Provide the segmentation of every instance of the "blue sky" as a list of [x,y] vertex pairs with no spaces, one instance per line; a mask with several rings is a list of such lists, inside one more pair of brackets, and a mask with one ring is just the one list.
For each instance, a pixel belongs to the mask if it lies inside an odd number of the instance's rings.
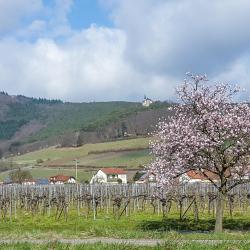
[[[94,24],[102,26],[109,26],[109,27],[113,26],[112,20],[109,16],[109,14],[108,9],[103,6],[100,1],[96,0],[74,0],[76,1],[72,1],[72,3],[68,16],[68,20],[73,29],[77,29],[80,30],[84,28],[88,28],[91,24]],[[52,0],[43,0],[45,6],[52,8],[55,6],[55,2]]]
[[16,0],[6,1],[0,0],[0,89],[11,94],[22,94],[28,96],[52,98],[59,98],[66,101],[97,101],[120,100],[137,101],[142,99],[145,94],[155,100],[166,100],[175,98],[175,88],[185,76],[185,72],[206,73],[211,80],[233,82],[246,89],[244,97],[250,96],[250,30],[246,28],[250,21],[250,0],[244,0],[103,0]]
[[106,26],[110,27],[114,26],[109,16],[109,14],[108,10],[101,6],[101,4],[94,0],[75,0],[71,10],[68,17],[69,21],[71,25],[74,29],[80,29],[87,28],[92,24],[94,23],[99,26]]

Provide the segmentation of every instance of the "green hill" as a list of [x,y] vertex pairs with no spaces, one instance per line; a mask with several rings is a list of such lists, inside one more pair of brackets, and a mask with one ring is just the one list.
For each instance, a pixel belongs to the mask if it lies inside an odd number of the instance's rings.
[[69,132],[80,130],[90,130],[103,125],[109,122],[137,111],[141,109],[141,105],[139,103],[127,102],[109,102],[87,103],[65,103],[55,100],[51,100],[28,98],[18,99],[21,97],[17,96],[14,102],[6,103],[5,108],[6,110],[0,122],[0,139],[11,139],[19,129],[30,122],[35,120],[44,126],[40,131],[26,139],[31,141],[47,139],[48,137],[60,135]]
[[115,140],[130,137],[144,136],[153,130],[155,125],[160,117],[168,115],[167,107],[169,107],[169,103],[165,102],[155,102],[147,108],[143,107],[141,103],[116,101],[108,102],[75,103],[63,102],[59,100],[49,100],[41,98],[30,98],[19,95],[17,96],[11,96],[4,92],[0,92],[0,156],[5,155],[21,154],[50,146],[59,145],[64,147],[79,146],[92,142],[102,142]]
[[[35,165],[40,159],[43,163],[42,165],[69,165],[73,165],[73,160],[77,158],[83,165],[85,161],[86,163],[90,157],[98,162],[98,155],[103,154],[116,153],[143,150],[148,149],[149,143],[149,138],[138,138],[136,139],[120,140],[111,142],[88,144],[78,147],[64,148],[50,147],[45,149],[39,150],[18,156],[12,158],[13,163],[20,164]],[[137,158],[137,156],[134,157]],[[85,164],[88,165],[88,163]]]
[[45,149],[39,150],[18,156],[9,158],[0,162],[0,180],[4,180],[9,174],[10,170],[20,167],[28,169],[34,178],[46,178],[58,174],[62,174],[75,176],[75,158],[78,162],[78,179],[81,181],[89,181],[92,175],[99,169],[105,167],[119,167],[127,170],[130,179],[132,179],[136,171],[144,169],[144,166],[148,164],[152,159],[152,157],[149,153],[149,142],[150,138],[138,138],[134,139],[121,140],[110,142],[91,144],[86,144],[80,147],[74,148],[64,148],[50,147]]
[[141,103],[116,101],[110,102],[72,103],[56,100],[49,100],[41,98],[30,98],[19,95],[17,96],[11,96],[4,92],[0,92],[0,156],[2,159],[0,162],[0,179],[2,180],[8,175],[10,171],[19,167],[29,168],[34,178],[43,177],[47,177],[59,173],[70,175],[75,175],[74,160],[77,159],[79,166],[79,180],[86,181],[100,168],[105,167],[120,167],[127,170],[131,179],[135,172],[145,167],[152,159],[148,148],[149,140],[148,136],[154,129],[159,120],[163,117],[167,118],[171,114],[168,108],[170,104],[166,102],[156,102],[146,108],[141,105]]

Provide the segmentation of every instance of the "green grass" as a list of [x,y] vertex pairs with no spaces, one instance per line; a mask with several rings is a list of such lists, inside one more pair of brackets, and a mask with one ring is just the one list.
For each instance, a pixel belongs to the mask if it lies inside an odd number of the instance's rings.
[[[59,221],[54,219],[54,211],[51,211],[51,216],[37,214],[33,215],[30,212],[18,211],[17,215],[17,219],[12,218],[12,221],[8,220],[4,222],[0,219],[0,238],[9,240],[28,239],[46,239],[52,242],[44,245],[25,243],[0,244],[0,249],[174,249],[189,249],[193,250],[208,249],[223,249],[227,250],[240,249],[250,249],[250,243],[243,242],[250,239],[250,232],[244,230],[249,229],[250,223],[250,217],[248,213],[244,214],[236,214],[234,219],[230,219],[226,213],[225,221],[225,232],[218,234],[212,232],[186,231],[174,231],[180,229],[194,230],[199,229],[206,230],[212,228],[207,228],[207,224],[213,226],[215,220],[206,214],[204,214],[202,220],[197,224],[202,228],[197,228],[190,215],[188,220],[181,222],[178,219],[177,213],[171,213],[169,220],[162,220],[162,217],[149,211],[138,211],[127,217],[123,216],[120,220],[115,219],[111,213],[108,215],[105,211],[99,212],[96,220],[93,220],[92,213],[87,217],[86,211],[81,210],[81,217],[77,216],[76,211],[70,209],[70,212],[67,223],[62,217]],[[94,237],[100,237],[128,239],[159,239],[166,240],[166,243],[156,246],[141,246],[95,243],[97,244],[84,244],[74,245],[58,243],[56,239],[79,239],[92,238]],[[217,243],[214,245],[197,243],[185,240],[240,240],[240,242],[228,243],[227,242]],[[179,227],[185,224],[185,229]]]
[[[232,219],[226,217],[224,225],[225,227],[225,232],[220,234],[215,234],[211,231],[206,230],[213,230],[214,220],[211,216],[205,215],[198,224],[192,222],[192,217],[183,222],[179,221],[177,213],[171,213],[169,220],[162,220],[161,215],[154,215],[149,211],[142,212],[138,211],[128,216],[123,216],[118,221],[112,214],[112,210],[106,215],[106,211],[98,212],[97,219],[93,221],[93,214],[86,215],[86,209],[81,209],[81,214],[79,218],[76,211],[70,208],[67,223],[63,218],[56,220],[54,216],[55,211],[51,211],[51,216],[43,216],[39,214],[34,215],[30,212],[18,211],[16,220],[12,216],[12,221],[8,220],[6,222],[0,221],[0,236],[2,239],[7,238],[31,238],[42,239],[47,238],[51,239],[62,238],[79,238],[94,237],[131,238],[165,239],[170,240],[198,239],[245,240],[250,240],[250,226],[250,217],[248,214],[242,215],[237,215]],[[185,225],[185,227],[180,227]]]
[[238,243],[226,243],[211,245],[196,243],[182,243],[168,242],[162,245],[154,246],[141,246],[121,244],[120,245],[116,244],[104,244],[100,243],[92,244],[84,244],[75,245],[65,244],[54,242],[46,244],[37,244],[37,245],[29,243],[24,243],[4,244],[0,244],[0,249],[7,250],[17,249],[20,250],[45,250],[49,249],[66,250],[121,250],[202,250],[250,250],[250,244],[242,242]]
[[[145,150],[132,151],[132,152],[129,151],[119,152],[102,153],[98,154],[91,154],[87,156],[80,158],[79,159],[79,164],[85,166],[109,167],[118,167],[118,166],[126,168],[133,168],[137,169],[140,167],[144,166],[149,163],[152,159],[152,157],[149,153],[149,149],[145,149]],[[65,161],[64,164],[68,165],[73,163],[69,161]]]
[[86,144],[83,146],[76,148],[60,148],[52,147],[37,151],[32,152],[19,156],[13,158],[13,162],[20,164],[30,164],[34,165],[38,159],[42,159],[44,161],[60,160],[60,164],[67,162],[76,158],[82,158],[87,156],[91,152],[101,152],[111,150],[121,150],[143,148],[148,148],[149,138],[138,138],[136,139],[132,139],[115,141],[111,142],[91,144]]
[[[9,218],[4,222],[0,217],[0,238],[17,240],[20,239],[47,239],[53,242],[43,245],[27,243],[0,244],[0,249],[174,249],[190,249],[196,250],[207,249],[205,250],[216,249],[232,250],[241,249],[250,249],[250,243],[243,242],[250,239],[250,216],[248,211],[243,213],[236,206],[233,219],[230,218],[228,209],[225,210],[224,226],[225,232],[218,234],[213,233],[213,229],[215,221],[212,215],[207,214],[207,212],[200,213],[200,218],[199,222],[194,222],[191,210],[187,214],[187,218],[182,221],[179,220],[177,211],[173,208],[167,219],[162,219],[161,214],[152,214],[152,208],[148,207],[145,211],[138,210],[134,213],[132,209],[129,216],[123,215],[118,221],[113,215],[110,208],[108,215],[105,208],[98,212],[96,220],[93,220],[93,215],[91,212],[87,217],[86,208],[81,208],[79,217],[74,207],[70,207],[69,211],[68,222],[62,218],[57,221],[54,216],[55,210],[51,209],[51,216],[47,215],[43,216],[39,213],[32,215],[31,212],[17,210],[17,219],[13,217],[11,222]],[[159,239],[166,240],[165,244],[152,247],[98,243],[94,244],[77,245],[63,244],[56,242],[57,239],[79,239],[92,238],[95,237],[100,237],[128,239]],[[225,242],[213,245],[197,243],[191,241],[187,242],[182,240],[240,240],[240,242],[229,243]]]
[[0,249],[7,250],[17,249],[18,250],[46,250],[50,249],[67,250],[119,250],[131,250],[146,249],[144,250],[150,249],[148,250],[155,249],[165,249],[167,248],[155,247],[143,247],[131,245],[127,245],[109,244],[103,244],[99,243],[93,244],[84,244],[75,245],[65,244],[54,242],[50,242],[52,243],[44,244],[37,244],[37,245],[29,243],[25,243],[7,244],[0,244]]

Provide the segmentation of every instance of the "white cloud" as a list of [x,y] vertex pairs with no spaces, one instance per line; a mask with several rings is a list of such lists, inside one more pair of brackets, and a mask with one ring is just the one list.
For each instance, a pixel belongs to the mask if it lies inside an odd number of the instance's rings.
[[[250,53],[246,53],[234,61],[222,72],[216,77],[222,81],[229,82],[235,85],[239,85],[241,88],[240,96],[238,97],[242,100],[245,100],[250,101],[250,77],[249,79],[250,71]],[[216,82],[216,79],[212,79],[215,80]]]
[[[67,18],[74,0],[55,0],[55,4],[46,13],[46,18],[37,15],[26,27],[18,30],[12,38],[6,36],[0,40],[0,83],[1,89],[14,93],[24,94],[30,96],[40,96],[75,101],[106,100],[137,100],[145,94],[156,99],[166,99],[173,98],[174,88],[182,79],[186,71],[205,73],[212,79],[236,81],[250,91],[249,84],[247,78],[250,66],[250,30],[246,28],[250,20],[248,12],[250,8],[250,1],[246,0],[156,0],[100,0],[102,4],[109,8],[114,22],[115,28],[109,28],[92,26],[87,29],[80,31],[73,30]],[[30,0],[14,0],[24,4],[20,12],[14,19],[15,26],[25,13],[35,13],[41,7],[41,1],[33,1],[34,7],[25,7]],[[16,12],[17,5],[12,11],[5,11],[10,15],[2,17],[0,12],[0,30],[4,19],[7,23]]]
[[[126,43],[126,39],[122,31],[116,29],[100,28],[93,26],[88,29],[76,34],[72,37],[62,44],[57,43],[51,39],[40,39],[35,43],[20,42],[13,40],[5,39],[0,44],[0,54],[6,57],[11,49],[13,55],[6,60],[0,60],[0,82],[3,89],[8,88],[11,93],[16,93],[21,90],[21,93],[31,96],[45,96],[51,98],[60,98],[64,100],[76,100],[80,101],[126,99],[143,96],[142,90],[146,90],[141,83],[143,80],[146,87],[150,82],[145,76],[137,74],[123,59],[123,54]],[[151,83],[152,87],[161,84],[161,80],[153,77]]]
[[33,37],[42,36],[46,31],[48,26],[46,21],[36,19],[38,20],[31,21],[33,22],[26,27],[22,29],[19,29],[16,33],[17,36],[23,38],[29,39]]
[[42,0],[10,0],[12,1],[4,0],[0,0],[0,33],[3,32],[9,31],[14,28],[19,24],[21,18],[29,16],[34,14],[41,10],[43,7]]
[[224,69],[231,60],[235,60],[240,54],[249,48],[250,36],[250,30],[245,27],[250,21],[249,11],[250,7],[250,1],[246,0],[213,0],[209,1],[203,0],[139,0],[135,1],[131,0],[121,0],[119,1],[114,1],[113,18],[117,26],[127,34],[128,41],[126,54],[132,63],[142,71],[152,71],[152,73],[165,73],[179,75],[186,71],[197,71],[211,73]]
[[69,35],[72,33],[71,28],[67,18],[68,15],[71,10],[74,0],[54,0],[54,7],[51,9],[49,14],[50,18],[48,22],[48,26],[47,35],[49,35],[53,37]]

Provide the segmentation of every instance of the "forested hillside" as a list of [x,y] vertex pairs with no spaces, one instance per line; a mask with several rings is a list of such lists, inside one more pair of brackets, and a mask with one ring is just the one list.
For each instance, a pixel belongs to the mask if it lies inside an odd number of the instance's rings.
[[[31,140],[36,140],[45,139],[51,136],[63,134],[63,133],[80,129],[85,129],[100,125],[110,120],[116,119],[117,117],[122,116],[137,110],[140,106],[136,103],[121,102],[87,103],[62,103],[61,101],[29,98],[21,98],[18,96],[8,103],[4,103],[7,108],[4,113],[0,122],[0,139],[9,139],[24,125],[33,120],[37,120],[42,124],[46,126],[37,133],[29,138]],[[9,96],[9,98],[14,98]]]
[[[65,144],[65,146],[77,146],[93,140],[102,141],[108,140],[111,138],[126,136],[130,133],[137,134],[131,130],[131,124],[126,123],[126,119],[151,110],[160,110],[169,107],[167,103],[156,102],[148,108],[143,107],[141,103],[129,102],[102,102],[80,103],[65,103],[59,100],[49,100],[41,98],[38,99],[25,97],[20,95],[16,96],[11,96],[4,92],[0,92],[0,148],[1,152],[15,153],[41,148],[48,145]],[[137,120],[135,122],[136,126],[140,126]],[[146,133],[146,130],[144,129],[142,133]],[[142,123],[146,122],[142,118]],[[26,145],[32,145],[31,147]]]

